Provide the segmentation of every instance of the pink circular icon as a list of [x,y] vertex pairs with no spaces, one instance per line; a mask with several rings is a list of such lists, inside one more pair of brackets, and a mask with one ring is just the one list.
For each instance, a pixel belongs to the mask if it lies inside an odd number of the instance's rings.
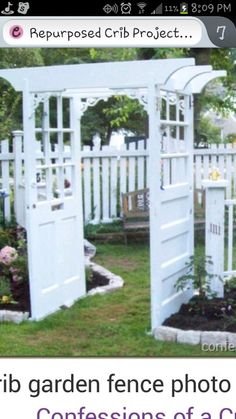
[[15,25],[11,27],[9,33],[10,31],[10,36],[15,39],[18,39],[22,37],[23,35],[23,29],[22,27],[18,25]]

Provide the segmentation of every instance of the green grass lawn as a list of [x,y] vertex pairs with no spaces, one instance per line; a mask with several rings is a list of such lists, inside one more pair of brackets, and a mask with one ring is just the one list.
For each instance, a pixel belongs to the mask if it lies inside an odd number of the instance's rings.
[[[206,352],[202,352],[200,347],[170,343],[156,341],[149,333],[150,329],[149,263],[149,252],[146,244],[133,244],[129,243],[128,247],[120,244],[98,244],[96,262],[101,264],[125,279],[125,287],[108,295],[88,297],[77,302],[73,307],[61,311],[39,322],[25,322],[19,325],[4,323],[0,324],[0,356],[102,356],[134,356],[138,357],[147,356],[206,356]],[[207,355],[233,356],[234,353],[215,352]]]

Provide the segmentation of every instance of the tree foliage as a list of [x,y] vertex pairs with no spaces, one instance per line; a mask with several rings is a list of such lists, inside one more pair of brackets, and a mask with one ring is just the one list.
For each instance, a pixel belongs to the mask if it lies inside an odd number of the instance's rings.
[[235,66],[234,62],[235,60],[233,52],[235,50],[223,48],[221,49],[211,49],[206,58],[205,64],[210,64],[216,70],[227,70],[227,77],[211,82],[204,90],[202,95],[200,95],[200,102],[202,111],[208,109],[212,109],[217,112],[224,116],[225,116],[231,111],[235,112],[235,102],[234,98],[235,94],[236,77],[235,70]]
[[217,144],[221,142],[221,133],[220,128],[214,125],[209,117],[205,116],[201,116],[203,117],[200,119],[199,128],[199,137],[201,141],[210,143]]
[[[21,94],[16,92],[11,85],[4,80],[0,78],[0,124],[1,140],[10,136],[13,129],[22,129],[22,101]],[[43,65],[44,63],[39,49],[7,48],[6,49],[2,48],[0,51],[0,68],[13,68],[37,66]]]

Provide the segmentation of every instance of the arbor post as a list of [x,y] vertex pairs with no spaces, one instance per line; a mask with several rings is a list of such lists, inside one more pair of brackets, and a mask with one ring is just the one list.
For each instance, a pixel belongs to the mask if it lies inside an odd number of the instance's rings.
[[225,203],[225,189],[229,181],[225,180],[203,180],[203,186],[206,190],[206,208],[205,231],[205,256],[211,258],[211,263],[208,263],[207,272],[214,275],[211,281],[211,291],[217,294],[215,295],[220,298],[224,296],[224,286],[223,282],[224,270],[224,225]]

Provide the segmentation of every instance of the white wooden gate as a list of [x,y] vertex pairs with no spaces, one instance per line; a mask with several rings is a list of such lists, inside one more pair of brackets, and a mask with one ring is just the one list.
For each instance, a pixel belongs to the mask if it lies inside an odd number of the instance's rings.
[[[63,99],[61,93],[53,97],[49,94],[37,95],[30,94],[26,91],[24,95],[25,119],[24,151],[25,155],[26,220],[30,277],[31,309],[31,318],[39,319],[63,306],[69,306],[77,299],[85,294],[82,217],[80,174],[80,136],[79,113],[76,98]],[[41,145],[42,157],[40,163],[37,159],[37,147],[36,139]],[[65,145],[70,145],[70,156],[64,157]],[[52,151],[56,143],[58,151],[58,159]],[[68,116],[66,122],[63,116],[63,109],[67,109]],[[68,172],[71,180],[69,185],[67,178]]]
[[[154,122],[150,112],[150,121],[153,126],[161,126],[161,133],[158,129],[152,130],[150,138],[152,142],[150,152],[150,199],[151,203],[150,214],[152,295],[152,326],[158,326],[169,316],[178,310],[181,304],[188,301],[192,294],[192,289],[187,289],[183,292],[177,292],[175,285],[178,278],[184,273],[186,268],[185,264],[193,253],[193,187],[192,164],[192,100],[191,95],[161,89],[155,93],[159,98],[157,111],[153,113]],[[161,158],[158,164],[158,154]]]

